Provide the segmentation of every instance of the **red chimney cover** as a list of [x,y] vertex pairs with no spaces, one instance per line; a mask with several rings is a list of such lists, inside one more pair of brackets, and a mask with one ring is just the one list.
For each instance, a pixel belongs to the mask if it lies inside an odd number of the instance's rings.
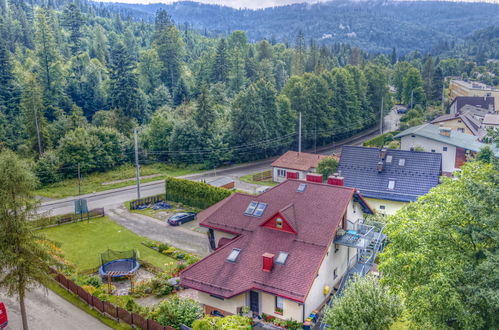
[[272,268],[273,268],[274,258],[274,254],[269,253],[265,253],[261,256],[263,256],[263,269],[261,269],[265,272],[271,272]]
[[328,179],[327,183],[331,185],[342,186],[344,186],[344,178],[342,177],[329,176]]
[[313,182],[322,183],[322,175],[320,174],[312,173],[308,173],[306,176],[306,181]]

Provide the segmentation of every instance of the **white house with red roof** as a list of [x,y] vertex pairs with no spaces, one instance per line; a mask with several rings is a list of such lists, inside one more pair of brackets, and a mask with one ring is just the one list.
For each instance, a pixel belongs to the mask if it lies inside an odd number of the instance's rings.
[[272,168],[272,180],[275,182],[282,182],[288,179],[305,179],[308,173],[315,173],[317,166],[322,159],[326,157],[325,155],[314,154],[294,151],[288,151],[271,164]]
[[[326,301],[340,286],[343,277],[353,272],[364,274],[372,267],[379,245],[373,244],[376,240],[380,241],[379,233],[370,226],[363,224],[365,214],[372,214],[372,210],[362,197],[355,189],[342,186],[295,180],[288,180],[257,196],[236,193],[200,213],[200,225],[208,228],[209,243],[214,253],[185,269],[180,275],[181,285],[198,291],[198,301],[204,305],[205,313],[238,314],[245,305],[255,314],[263,313],[283,319],[291,319],[302,322],[315,310],[322,307]],[[328,182],[342,185],[336,179]]]

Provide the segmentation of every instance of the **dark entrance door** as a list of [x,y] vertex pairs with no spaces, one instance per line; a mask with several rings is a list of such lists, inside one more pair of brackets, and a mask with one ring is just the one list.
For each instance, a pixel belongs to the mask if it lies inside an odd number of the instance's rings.
[[258,292],[252,291],[250,291],[250,310],[254,313],[259,314],[259,296]]

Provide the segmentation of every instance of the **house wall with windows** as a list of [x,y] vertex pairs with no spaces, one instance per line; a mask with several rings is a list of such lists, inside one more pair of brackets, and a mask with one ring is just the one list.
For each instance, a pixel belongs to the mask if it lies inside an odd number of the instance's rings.
[[436,123],[436,125],[443,124],[443,126],[450,128],[453,130],[472,135],[474,135],[472,131],[466,125],[461,119],[457,118],[453,119]]
[[210,314],[213,310],[217,310],[223,313],[226,312],[232,314],[237,314],[240,307],[247,305],[246,293],[233,297],[229,299],[220,299],[212,296],[204,292],[197,291],[197,301],[203,305],[206,314]]
[[372,208],[374,210],[378,213],[385,215],[391,215],[393,214],[403,207],[409,203],[395,201],[378,199],[370,198],[364,198],[367,202]]
[[282,306],[282,313],[276,313],[276,296],[265,292],[259,291],[260,296],[260,300],[261,312],[281,319],[292,319],[303,323],[303,305],[295,301],[289,299],[281,298]]
[[427,152],[436,152],[442,154],[442,172],[452,172],[456,170],[455,164],[456,162],[456,146],[446,144],[423,137],[415,135],[408,135],[401,138],[400,150],[410,150],[413,148],[421,147]]
[[273,167],[272,173],[273,181],[278,183],[283,182],[287,179],[287,171],[298,172],[298,178],[296,179],[302,180],[306,179],[306,174],[311,172],[315,172],[315,169],[311,169],[307,172],[303,171],[299,171],[291,169],[284,168],[278,167]]

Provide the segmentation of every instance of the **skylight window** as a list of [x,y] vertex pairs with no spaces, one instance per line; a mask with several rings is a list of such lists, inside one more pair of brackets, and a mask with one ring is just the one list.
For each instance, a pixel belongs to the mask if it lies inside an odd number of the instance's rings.
[[231,262],[235,262],[237,259],[242,249],[234,248],[231,252],[227,258],[227,261]]
[[301,183],[298,188],[297,191],[298,192],[304,192],[307,186],[305,183]]
[[405,159],[399,159],[399,166],[405,166]]
[[389,180],[388,187],[389,190],[394,190],[395,186],[395,181],[393,180]]
[[254,214],[256,207],[257,209],[258,202],[252,201],[248,206],[245,212],[246,215],[253,215],[253,212]]
[[283,252],[281,251],[278,256],[275,262],[276,264],[280,264],[284,265],[286,261],[289,254],[287,252]]
[[265,203],[258,203],[258,206],[257,206],[255,211],[254,211],[253,215],[259,217],[263,214],[267,206],[267,204]]
[[392,155],[388,155],[386,158],[386,163],[391,163],[392,161]]

